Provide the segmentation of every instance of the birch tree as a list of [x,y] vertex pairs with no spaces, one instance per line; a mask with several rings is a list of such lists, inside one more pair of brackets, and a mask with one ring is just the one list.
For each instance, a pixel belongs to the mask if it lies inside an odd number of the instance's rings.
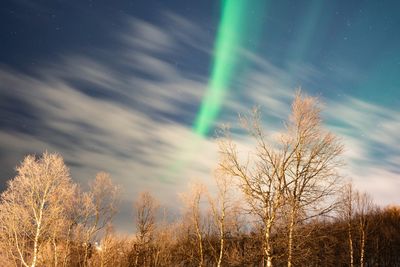
[[342,216],[347,225],[347,235],[349,255],[349,265],[350,267],[354,266],[354,244],[358,239],[359,257],[359,262],[361,267],[365,266],[365,250],[368,233],[369,219],[373,214],[374,207],[372,199],[368,194],[359,192],[359,191],[353,189],[353,185],[350,183],[344,187],[344,192],[342,196]]
[[342,197],[341,213],[342,217],[346,223],[347,231],[347,239],[349,255],[349,266],[352,267],[354,266],[354,249],[353,240],[354,236],[353,231],[353,227],[354,205],[354,193],[353,186],[350,182],[344,186],[343,190]]
[[360,247],[360,267],[365,267],[365,251],[366,243],[368,232],[367,233],[369,221],[368,216],[372,216],[371,215],[373,209],[373,205],[372,198],[368,194],[364,193],[356,192],[354,198],[355,196],[356,211],[357,227],[359,232],[360,240],[359,239]]
[[94,180],[89,183],[89,191],[82,194],[80,198],[80,205],[78,226],[80,231],[83,236],[84,253],[83,258],[83,263],[85,267],[88,263],[89,251],[99,233],[112,223],[113,218],[117,211],[119,200],[120,187],[113,184],[109,174],[104,172],[99,172]]
[[298,91],[292,104],[292,110],[286,125],[287,131],[283,137],[282,147],[287,147],[289,157],[283,160],[288,163],[282,171],[284,172],[286,200],[289,207],[288,230],[288,253],[287,266],[292,267],[293,261],[294,234],[297,223],[310,217],[324,214],[332,210],[335,204],[331,198],[328,202],[328,197],[332,198],[337,193],[340,183],[338,169],[342,164],[340,156],[343,151],[343,147],[338,138],[333,134],[323,129],[320,114],[321,111],[318,98],[303,95]]
[[254,139],[256,144],[252,155],[243,162],[241,161],[237,147],[230,136],[229,132],[225,132],[225,138],[219,142],[219,148],[222,158],[220,168],[228,175],[239,178],[239,186],[251,208],[252,213],[258,215],[262,223],[263,231],[263,250],[267,267],[272,266],[274,254],[272,236],[279,210],[284,206],[285,202],[284,196],[285,176],[285,170],[289,162],[288,149],[288,145],[285,145],[279,149],[268,142],[265,132],[261,124],[260,112],[256,108],[251,115],[240,119],[243,125]]
[[200,207],[200,202],[205,191],[205,185],[198,183],[191,184],[188,192],[181,194],[181,198],[184,203],[187,214],[193,228],[194,228],[195,234],[197,241],[198,253],[199,257],[198,262],[198,266],[201,267],[204,265],[204,253],[203,240],[202,219]]
[[230,210],[232,209],[232,180],[230,176],[228,176],[219,170],[214,171],[214,179],[216,184],[217,190],[217,196],[214,198],[209,195],[209,200],[214,220],[216,224],[218,229],[219,239],[219,251],[217,263],[217,267],[221,266],[224,254],[225,245],[226,225]]
[[150,265],[146,260],[149,256],[147,251],[151,242],[153,241],[156,229],[156,215],[159,208],[159,205],[154,197],[148,192],[144,192],[139,195],[137,200],[135,201],[134,206],[136,214],[136,229],[137,231],[136,236],[137,236],[135,265],[137,266],[139,262],[139,258],[141,255],[143,259],[140,263],[141,265],[146,266]]
[[41,260],[39,256],[44,245],[53,242],[55,251],[57,246],[53,233],[59,233],[65,211],[64,201],[72,197],[75,187],[71,180],[69,171],[60,155],[45,152],[40,158],[32,155],[26,157],[23,161],[17,168],[17,176],[8,182],[7,189],[2,193],[1,198],[0,211],[1,235],[2,239],[6,239],[10,247],[9,251],[16,265],[20,265],[34,267],[40,264]]

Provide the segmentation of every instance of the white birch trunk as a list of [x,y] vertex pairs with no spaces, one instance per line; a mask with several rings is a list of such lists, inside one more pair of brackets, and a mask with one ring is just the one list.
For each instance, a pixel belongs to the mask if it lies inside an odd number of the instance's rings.
[[293,208],[291,212],[289,227],[288,240],[288,258],[287,265],[288,267],[292,267],[292,263],[293,245],[293,235],[295,220],[296,215],[295,208]]
[[360,267],[364,267],[365,251],[365,239],[366,239],[365,235],[365,231],[366,230],[362,229],[361,234],[361,240],[360,261]]
[[41,228],[42,220],[44,205],[45,201],[43,200],[40,207],[38,221],[37,219],[37,224],[34,241],[33,259],[32,260],[31,267],[35,267],[37,262],[38,250],[39,243],[38,245],[40,235],[41,233]]
[[272,254],[271,239],[270,241],[271,235],[271,226],[272,228],[271,222],[269,222],[266,224],[265,241],[265,253],[266,257],[267,267],[272,267]]

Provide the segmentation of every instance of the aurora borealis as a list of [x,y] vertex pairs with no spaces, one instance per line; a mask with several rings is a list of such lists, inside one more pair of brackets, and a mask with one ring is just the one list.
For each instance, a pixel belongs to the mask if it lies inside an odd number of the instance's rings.
[[194,131],[200,135],[207,135],[215,120],[221,108],[224,99],[231,84],[233,75],[235,75],[239,62],[245,60],[241,58],[241,49],[247,49],[245,40],[250,39],[255,39],[258,32],[256,29],[261,27],[261,25],[257,25],[260,12],[265,5],[266,0],[246,1],[225,0],[221,2],[221,18],[215,40],[215,45],[210,76],[206,93],[202,101],[201,107],[194,124]]

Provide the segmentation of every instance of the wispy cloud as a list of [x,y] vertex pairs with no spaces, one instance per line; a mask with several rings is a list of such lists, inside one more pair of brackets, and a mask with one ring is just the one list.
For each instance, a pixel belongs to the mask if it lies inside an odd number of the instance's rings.
[[332,130],[343,136],[346,147],[346,160],[348,163],[347,171],[349,176],[352,177],[357,187],[368,192],[374,196],[378,203],[383,204],[392,204],[400,201],[396,194],[396,189],[400,184],[400,166],[398,162],[400,154],[400,138],[397,132],[400,127],[399,120],[400,112],[389,108],[350,97],[348,97],[342,101],[337,101],[329,103],[326,112],[327,119],[332,122]]

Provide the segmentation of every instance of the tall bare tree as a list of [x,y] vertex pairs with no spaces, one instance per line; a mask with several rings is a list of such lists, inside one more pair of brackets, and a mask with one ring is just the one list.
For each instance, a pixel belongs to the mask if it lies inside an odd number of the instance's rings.
[[224,173],[217,169],[214,173],[214,178],[217,188],[217,196],[214,198],[209,195],[209,200],[214,220],[217,226],[219,234],[219,253],[217,262],[217,266],[220,267],[222,263],[224,252],[225,246],[225,242],[227,218],[231,209],[233,204],[232,199],[232,178]]
[[150,257],[147,254],[146,256],[147,250],[154,237],[156,228],[156,217],[159,205],[156,199],[148,192],[142,192],[134,204],[134,206],[136,213],[136,225],[137,231],[136,235],[137,237],[135,265],[137,265],[141,254],[143,259],[140,266],[146,266],[150,264],[145,260]]
[[204,265],[204,253],[203,240],[202,219],[200,206],[200,202],[205,191],[205,186],[200,183],[192,183],[188,192],[181,194],[181,197],[184,203],[187,215],[194,229],[197,240],[197,244],[199,257],[198,262],[198,266],[201,267]]
[[298,91],[292,104],[292,110],[288,121],[286,124],[287,132],[283,137],[281,145],[290,153],[286,153],[289,157],[283,161],[287,163],[282,171],[284,172],[286,200],[289,207],[288,230],[288,255],[287,266],[291,267],[293,258],[293,241],[296,224],[300,221],[312,216],[321,215],[330,211],[334,208],[335,203],[331,198],[328,202],[328,197],[332,197],[336,194],[340,184],[338,169],[342,164],[340,157],[343,151],[343,147],[338,138],[333,134],[323,129],[320,114],[320,107],[318,98],[303,95]]
[[342,216],[347,225],[347,237],[349,249],[349,266],[354,266],[354,244],[358,237],[359,249],[359,258],[360,266],[365,266],[365,251],[366,243],[368,232],[369,221],[370,221],[369,217],[372,217],[375,209],[373,203],[372,198],[368,194],[359,192],[359,191],[353,189],[353,185],[349,182],[344,188],[342,195],[342,206],[341,210]]
[[352,183],[349,183],[344,186],[341,197],[342,199],[340,213],[341,211],[341,216],[346,223],[347,231],[347,239],[349,255],[349,266],[352,267],[354,266],[354,246],[353,242],[354,236],[354,225],[353,219],[355,212],[355,194]]
[[176,243],[177,237],[177,228],[175,223],[170,222],[169,213],[166,207],[162,207],[162,217],[159,223],[157,223],[156,231],[154,239],[154,247],[153,262],[153,266],[168,266],[173,265],[173,256],[171,252],[172,247],[177,245],[177,241]]
[[33,267],[39,264],[41,259],[39,257],[41,250],[45,244],[55,241],[54,234],[66,229],[62,229],[65,210],[64,202],[68,199],[72,197],[75,187],[70,178],[69,170],[64,163],[62,157],[57,154],[51,154],[46,152],[40,158],[32,155],[26,157],[17,169],[17,175],[13,180],[9,181],[6,191],[2,193],[0,208],[1,237],[6,239],[10,247],[9,253],[13,258],[16,264],[20,265]]
[[357,220],[357,227],[359,231],[360,241],[360,267],[365,267],[365,251],[366,243],[368,232],[367,233],[369,221],[368,217],[371,216],[373,209],[374,209],[372,199],[369,195],[365,193],[361,193],[357,191],[355,194],[355,199],[356,209],[355,213]]
[[104,172],[101,172],[97,174],[95,179],[89,183],[89,191],[82,194],[81,199],[78,222],[80,229],[79,229],[83,236],[84,251],[83,260],[83,266],[87,265],[90,249],[93,247],[94,241],[99,233],[107,227],[112,221],[116,213],[119,200],[120,187],[113,184],[109,174]]
[[226,174],[239,178],[239,186],[243,193],[253,213],[259,216],[262,222],[263,234],[263,252],[265,256],[265,260],[268,267],[272,266],[274,256],[272,236],[279,210],[285,205],[285,170],[290,161],[289,152],[289,147],[286,143],[283,147],[279,148],[269,143],[261,124],[260,112],[256,108],[251,115],[246,117],[241,117],[241,121],[243,125],[248,131],[251,136],[255,139],[256,143],[253,155],[248,158],[245,162],[241,162],[236,143],[235,145],[228,132],[225,132],[225,138],[219,142],[219,147],[222,158],[220,167]]

